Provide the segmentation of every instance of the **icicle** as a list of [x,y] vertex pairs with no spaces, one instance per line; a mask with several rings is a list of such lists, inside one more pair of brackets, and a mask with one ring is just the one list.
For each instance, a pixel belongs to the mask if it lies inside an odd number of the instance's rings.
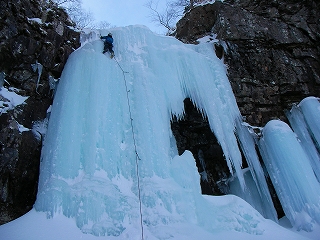
[[49,78],[49,82],[50,90],[55,90],[56,88],[56,84],[57,86],[58,79],[55,79],[53,76],[49,75],[48,80]]
[[36,93],[39,85],[39,84],[42,73],[43,66],[42,66],[37,60],[35,64],[31,64],[32,67],[34,72],[38,71],[38,77],[36,87]]
[[263,129],[263,136],[259,142],[259,148],[269,174],[285,213],[292,225],[299,229],[303,229],[307,231],[312,231],[314,221],[320,223],[320,187],[309,162],[308,158],[293,132],[287,124],[278,120],[271,120]]
[[306,154],[308,155],[310,163],[317,178],[320,183],[320,156],[309,133],[307,124],[306,123],[304,119],[304,117],[299,107],[295,105],[294,105],[291,110],[286,112],[286,115],[294,131],[297,135]]
[[300,108],[303,114],[309,130],[315,142],[319,152],[320,152],[320,103],[320,99],[318,98],[312,97],[308,97],[301,101],[299,105]]
[[[250,170],[253,179],[262,202],[262,208],[260,213],[265,217],[270,219],[276,222],[278,222],[277,214],[272,201],[263,170],[260,164],[258,156],[256,152],[253,136],[249,133],[248,128],[243,125],[240,119],[237,119],[236,124],[236,131],[239,142],[242,150],[244,154]],[[250,190],[248,188],[244,191]]]

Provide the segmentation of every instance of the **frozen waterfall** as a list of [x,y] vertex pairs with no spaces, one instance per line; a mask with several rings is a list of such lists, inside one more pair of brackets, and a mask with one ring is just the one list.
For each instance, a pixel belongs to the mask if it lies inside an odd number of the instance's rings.
[[[101,54],[102,41],[93,39],[71,55],[66,66],[55,97],[47,133],[42,153],[42,161],[38,195],[35,207],[36,211],[45,211],[52,217],[57,211],[76,219],[77,225],[82,231],[96,235],[119,235],[126,229],[125,222],[132,223],[139,216],[138,205],[139,189],[141,194],[143,222],[147,225],[153,226],[183,221],[199,223],[198,216],[204,214],[211,206],[200,195],[199,181],[193,158],[189,153],[176,158],[177,150],[170,126],[171,114],[183,116],[183,100],[188,96],[207,115],[212,129],[215,133],[222,147],[231,172],[237,175],[243,188],[245,187],[241,167],[242,159],[235,135],[235,122],[240,116],[222,61],[215,57],[211,44],[186,45],[173,38],[156,35],[144,27],[128,27],[113,30],[113,35],[116,40],[115,48],[116,60],[112,60],[106,55]],[[204,224],[208,230],[218,228],[206,220]],[[130,118],[133,118],[132,124],[134,135],[133,140]],[[136,162],[135,148],[140,160]],[[177,161],[186,163],[175,167]],[[257,231],[250,228],[244,231]],[[139,179],[141,189],[137,188]]]
[[[309,231],[320,222],[319,215],[320,190],[319,183],[319,163],[312,158],[319,155],[319,101],[315,97],[300,106],[299,114],[292,114],[293,121],[306,121],[300,132],[310,134],[303,147],[287,124],[279,121],[271,121],[264,129],[260,139],[243,123],[228,79],[223,61],[217,58],[211,43],[192,45],[183,44],[174,38],[154,34],[143,25],[111,29],[115,42],[115,59],[110,59],[108,54],[102,55],[103,44],[98,34],[106,35],[109,31],[103,30],[82,35],[82,46],[69,57],[57,89],[42,152],[38,195],[33,211],[19,219],[0,227],[0,235],[7,236],[12,240],[19,240],[18,233],[23,233],[24,239],[44,239],[42,234],[27,232],[37,225],[50,230],[45,239],[69,239],[92,239],[96,236],[106,236],[110,239],[212,239],[306,239],[302,236],[278,226],[276,213],[266,182],[266,175],[269,174],[287,216],[293,226]],[[170,125],[172,115],[183,117],[184,111],[184,98],[190,98],[200,111],[207,116],[210,126],[223,150],[229,169],[235,180],[232,186],[233,192],[247,201],[232,195],[218,197],[201,195],[200,178],[192,154],[188,151],[179,156]],[[242,152],[246,159],[249,169],[242,169]],[[264,163],[260,162],[256,149],[259,145]],[[63,230],[55,219],[65,223],[67,230]],[[315,142],[312,154],[304,153]],[[20,231],[12,231],[20,226],[26,226]],[[268,174],[263,168],[263,164],[267,166]]]

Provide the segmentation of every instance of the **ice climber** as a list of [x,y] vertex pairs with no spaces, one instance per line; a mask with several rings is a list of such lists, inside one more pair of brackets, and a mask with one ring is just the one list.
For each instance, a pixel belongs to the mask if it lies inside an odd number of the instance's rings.
[[113,48],[113,38],[111,33],[110,33],[106,36],[101,36],[100,39],[104,40],[104,46],[103,55],[104,53],[109,51],[110,53],[110,57],[113,58],[114,56],[114,52],[112,48]]

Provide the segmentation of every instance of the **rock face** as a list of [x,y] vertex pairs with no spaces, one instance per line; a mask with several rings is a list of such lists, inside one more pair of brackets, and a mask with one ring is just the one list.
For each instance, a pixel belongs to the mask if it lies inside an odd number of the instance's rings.
[[258,0],[227,0],[227,1],[196,7],[177,23],[176,37],[184,42],[195,43],[197,39],[206,35],[215,35],[221,42],[215,44],[217,56],[223,57],[228,67],[228,75],[240,110],[246,122],[256,126],[263,126],[271,119],[278,118],[286,121],[284,110],[289,109],[292,104],[299,102],[306,96],[315,96],[320,97],[320,10],[320,1],[275,0],[271,1]]
[[10,100],[0,95],[0,207],[0,224],[7,222],[22,215],[31,209],[36,197],[39,172],[41,141],[41,125],[45,125],[45,121],[47,110],[51,103],[55,84],[61,74],[62,70],[69,55],[73,50],[79,47],[79,32],[73,31],[73,25],[64,11],[45,1],[27,0],[0,0],[0,87],[23,96],[28,97],[24,104],[10,108]]
[[[197,43],[197,39],[210,35],[215,39],[213,46],[218,57],[223,59],[228,67],[228,76],[231,84],[240,110],[245,122],[255,126],[263,126],[270,120],[275,118],[287,121],[284,111],[290,109],[292,104],[297,103],[307,96],[320,96],[320,1],[275,0],[269,1],[259,0],[225,0],[224,2],[216,1],[215,3],[196,7],[187,13],[177,24],[176,37],[186,43]],[[218,144],[214,139],[209,137],[211,132],[205,119],[194,118],[194,110],[190,112],[185,104],[186,117],[182,120],[173,121],[172,129],[177,141],[178,151],[191,150],[196,160],[200,175],[203,170],[199,161],[199,148],[203,153],[203,160],[207,168],[208,182],[201,181],[203,193],[216,194],[223,193],[223,189],[217,183],[223,182],[228,176],[228,169],[223,165],[225,161]],[[283,211],[272,185],[269,180],[269,188],[279,217],[283,217]]]
[[202,113],[199,112],[189,98],[184,100],[184,109],[185,114],[183,119],[177,119],[175,116],[171,122],[171,128],[176,140],[178,151],[180,155],[186,150],[191,151],[196,161],[196,164],[201,177],[200,181],[203,194],[214,195],[221,195],[228,192],[226,183],[225,182],[230,176],[230,172],[223,154],[223,151],[217,140],[216,136],[212,133],[207,119],[203,117]]

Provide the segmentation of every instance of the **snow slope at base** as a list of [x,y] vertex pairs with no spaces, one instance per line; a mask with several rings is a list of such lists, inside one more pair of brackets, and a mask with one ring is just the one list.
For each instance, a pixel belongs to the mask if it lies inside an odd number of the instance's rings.
[[[128,239],[133,240],[137,240],[141,239],[141,229],[134,227],[128,229],[119,237],[104,236],[99,237],[89,234],[84,234],[77,228],[73,219],[57,214],[52,219],[47,219],[45,214],[31,210],[30,212],[15,220],[0,227],[1,239],[4,240],[60,240],[96,240],[100,239],[117,240]],[[179,223],[171,225],[165,225],[144,229],[144,239],[152,240],[161,239],[189,240],[202,239],[218,239],[257,240],[281,240],[285,239],[296,240],[306,240],[308,239],[319,240],[320,232],[320,227],[309,233],[303,231],[299,232],[299,235],[284,228],[269,220],[265,220],[264,227],[265,230],[262,235],[252,235],[235,231],[218,231],[215,233],[210,233],[195,225]],[[231,195],[224,197],[217,197],[213,200],[217,203],[217,200],[223,202]]]
[[279,220],[279,224],[283,227],[289,229],[298,234],[306,237],[310,239],[317,240],[319,240],[320,238],[320,227],[319,225],[315,225],[313,231],[311,232],[307,232],[302,230],[300,231],[295,230],[292,226],[290,222],[287,217],[284,217]]

